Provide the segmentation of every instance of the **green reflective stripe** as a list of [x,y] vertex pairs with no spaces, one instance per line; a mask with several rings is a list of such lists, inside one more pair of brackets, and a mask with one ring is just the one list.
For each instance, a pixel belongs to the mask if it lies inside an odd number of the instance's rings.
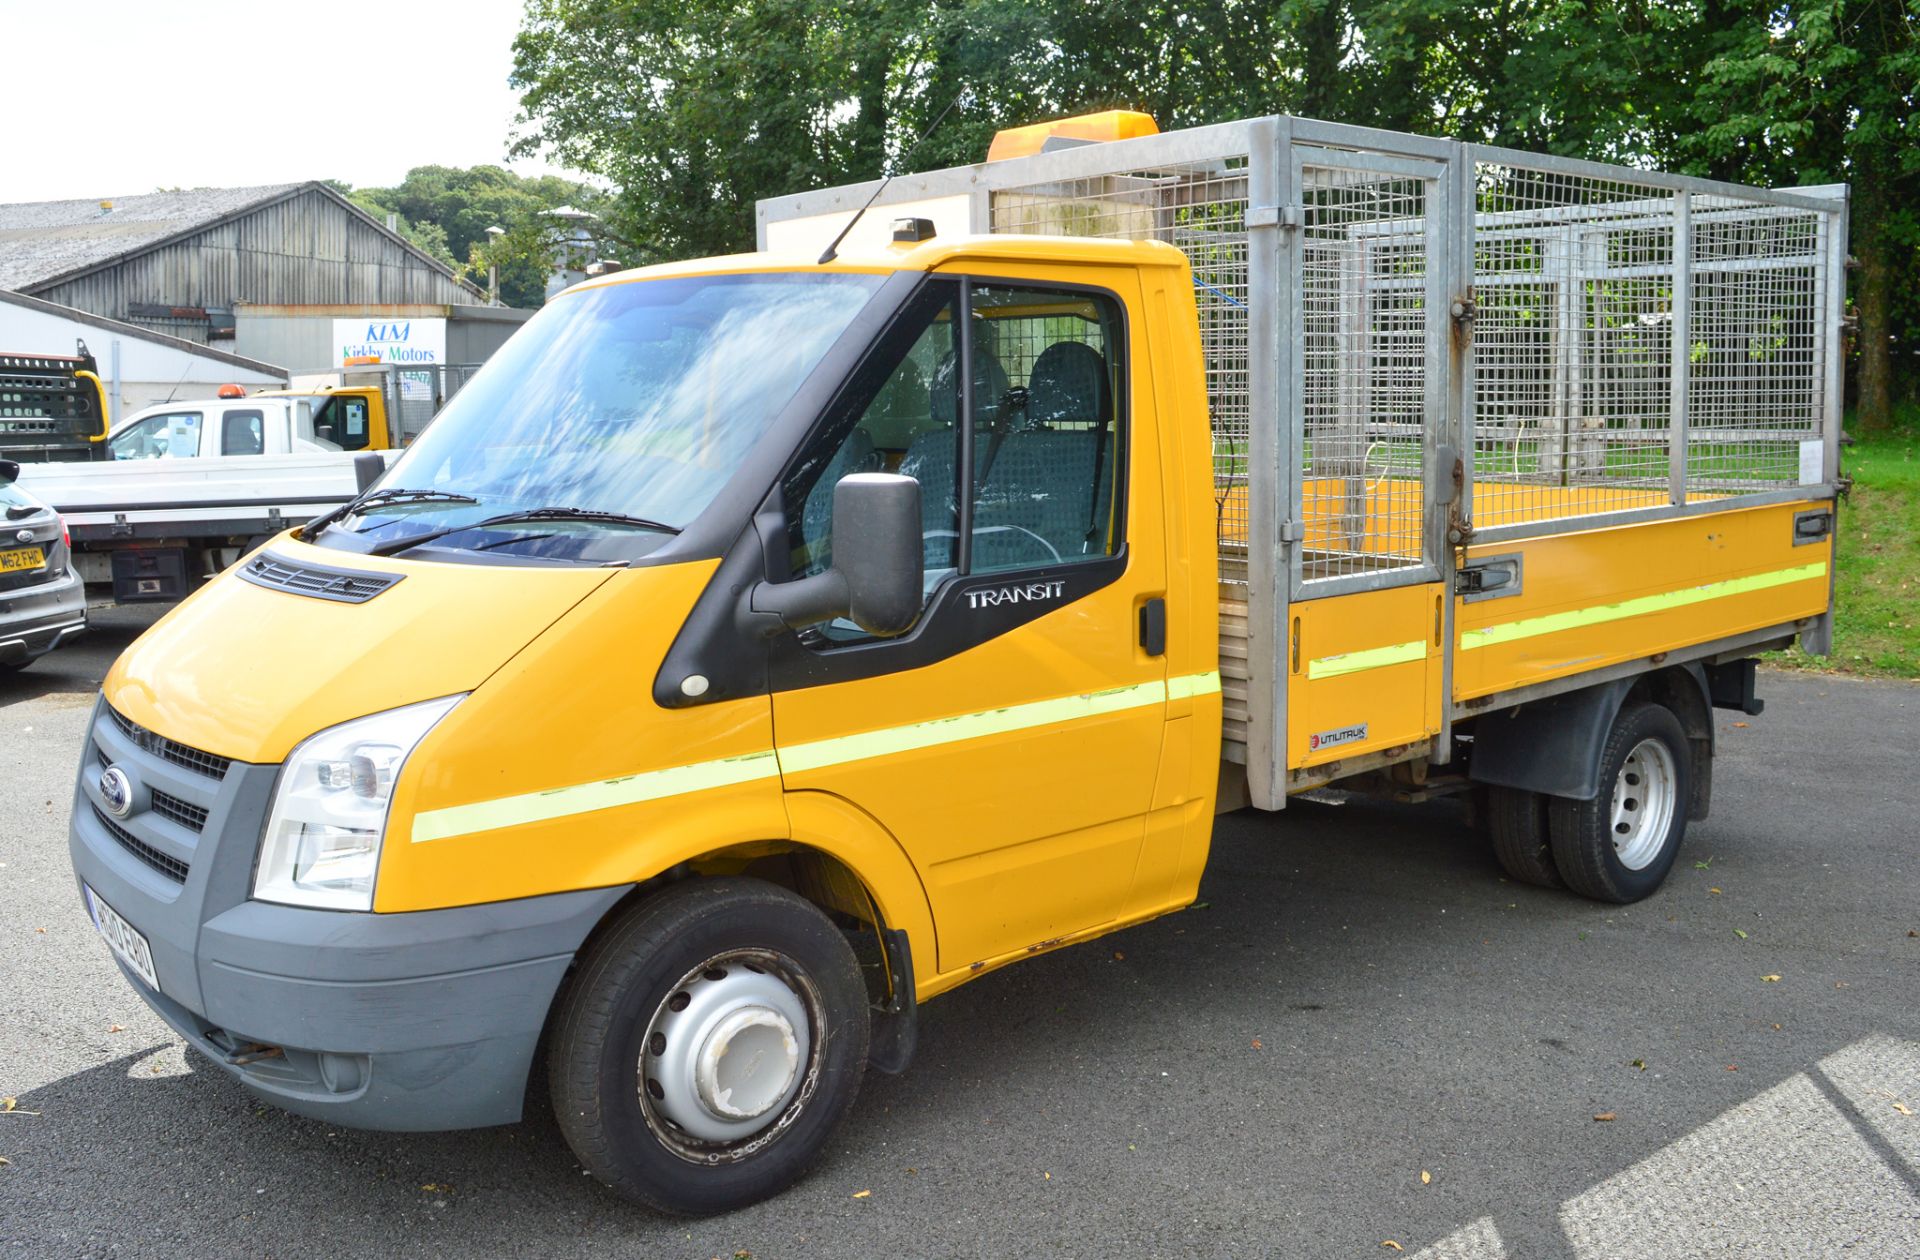
[[1162,680],[1144,683],[831,738],[779,749],[779,757],[784,773],[796,773],[988,736],[1104,715],[1165,702],[1169,690]]
[[1317,658],[1309,661],[1307,675],[1310,680],[1335,677],[1422,659],[1427,655],[1427,645],[1425,639],[1383,647]]
[[1780,570],[1602,605],[1541,616],[1462,632],[1460,643],[1461,650],[1470,650],[1590,625],[1600,624],[1825,577],[1829,566],[1823,561]]
[[1177,700],[1218,693],[1221,687],[1220,676],[1216,670],[1204,673],[1168,679],[1167,687],[1169,700]]
[[817,741],[776,752],[761,752],[424,812],[415,816],[410,838],[415,844],[778,777],[782,771],[796,772],[1164,703],[1169,695],[1203,695],[1220,690],[1217,671],[1064,697]]
[[774,754],[770,751],[639,773],[621,777],[423,812],[414,817],[411,839],[416,843],[547,820],[779,776],[779,766]]

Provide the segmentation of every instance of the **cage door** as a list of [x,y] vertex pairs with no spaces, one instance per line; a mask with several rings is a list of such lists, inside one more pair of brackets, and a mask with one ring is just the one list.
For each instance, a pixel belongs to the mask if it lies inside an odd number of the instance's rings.
[[1292,151],[1293,186],[1300,210],[1291,243],[1295,297],[1290,377],[1296,463],[1290,530],[1294,599],[1310,599],[1349,591],[1437,580],[1439,533],[1430,527],[1426,485],[1443,430],[1449,366],[1444,285],[1444,167],[1440,163],[1295,145]]

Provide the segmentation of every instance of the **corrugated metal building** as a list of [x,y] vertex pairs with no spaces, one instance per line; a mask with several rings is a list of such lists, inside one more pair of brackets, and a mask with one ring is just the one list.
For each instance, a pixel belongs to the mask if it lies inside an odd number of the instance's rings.
[[374,306],[390,304],[471,304],[484,299],[480,291],[325,184],[313,182],[230,189],[197,189],[91,201],[0,204],[0,287],[199,342],[231,337],[235,304]]

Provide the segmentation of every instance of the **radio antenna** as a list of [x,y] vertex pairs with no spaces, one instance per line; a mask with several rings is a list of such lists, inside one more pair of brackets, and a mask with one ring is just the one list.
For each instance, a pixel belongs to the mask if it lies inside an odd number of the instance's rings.
[[[886,173],[872,194],[841,230],[818,259],[818,264],[823,265],[834,260],[839,246],[865,213],[875,202],[893,178],[893,173]],[[948,104],[914,143],[900,155],[900,163],[904,164],[937,129],[965,93],[964,88],[950,100]]]

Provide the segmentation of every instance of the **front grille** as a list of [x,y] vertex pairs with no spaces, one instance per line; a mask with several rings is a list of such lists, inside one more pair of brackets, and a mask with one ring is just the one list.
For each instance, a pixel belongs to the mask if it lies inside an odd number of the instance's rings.
[[98,822],[121,846],[150,867],[178,883],[184,883],[190,870],[188,863],[172,857],[139,839],[119,825],[96,806],[91,809]]
[[121,732],[143,750],[158,756],[174,764],[216,779],[224,778],[231,764],[230,759],[203,752],[159,735],[131,721],[109,706],[106,711]]
[[270,553],[263,553],[242,565],[239,571],[242,578],[257,585],[296,594],[346,603],[364,603],[401,581],[404,575],[344,569],[290,561]]
[[151,810],[195,832],[203,831],[208,815],[206,809],[156,789],[151,792]]

